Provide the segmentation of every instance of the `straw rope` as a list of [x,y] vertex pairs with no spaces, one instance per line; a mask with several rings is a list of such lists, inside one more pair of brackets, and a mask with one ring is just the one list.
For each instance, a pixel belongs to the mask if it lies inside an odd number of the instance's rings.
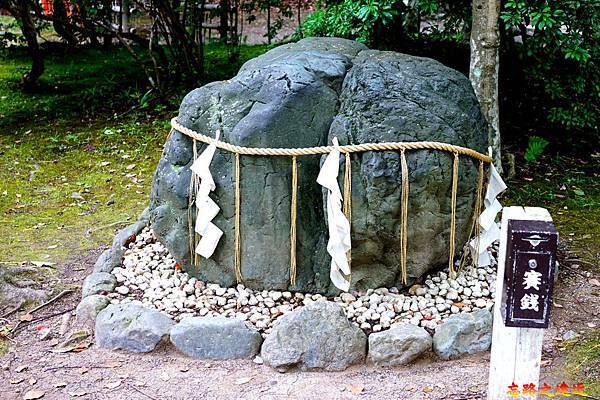
[[[349,223],[350,229],[351,233],[351,216],[352,212],[351,203],[351,187],[352,183],[351,160],[350,153],[346,153],[345,156],[344,186],[343,201],[343,212],[345,216]],[[348,266],[351,266],[352,254],[351,256],[352,250],[350,249],[347,253]]]
[[172,128],[196,140],[209,144],[215,144],[216,147],[236,154],[256,156],[302,156],[322,154],[327,154],[336,149],[343,153],[350,153],[370,151],[431,149],[444,151],[467,156],[488,163],[492,163],[492,158],[488,156],[471,149],[445,143],[428,141],[416,142],[396,142],[370,143],[350,145],[334,146],[324,146],[301,148],[252,148],[234,145],[213,138],[199,133],[180,124],[174,117],[171,121]]
[[458,153],[454,153],[454,157],[452,175],[451,209],[451,218],[449,254],[449,275],[452,279],[456,278],[456,272],[454,266],[455,247],[456,225],[456,205],[457,201],[458,181],[458,167],[459,157]]
[[[194,177],[194,193],[198,192],[200,185],[200,178],[194,174],[191,175]],[[200,266],[200,255],[194,252],[194,256],[193,263],[197,270]],[[197,141],[193,140],[193,152],[194,162],[198,158]],[[194,236],[193,234],[194,239],[193,244],[194,242],[194,250],[198,244],[200,240],[200,236],[194,229]]]
[[[180,124],[174,117],[171,121],[172,131],[176,130],[193,139],[194,153],[194,161],[197,156],[196,141],[214,145],[218,148],[235,154],[234,172],[235,176],[235,275],[238,283],[244,281],[241,270],[240,193],[240,155],[261,156],[292,156],[292,191],[290,215],[291,224],[290,231],[290,283],[295,286],[297,271],[297,225],[297,190],[298,182],[297,157],[302,156],[326,154],[336,149],[345,154],[344,191],[343,196],[343,213],[351,224],[351,205],[351,153],[371,151],[401,151],[401,174],[402,178],[400,240],[400,255],[401,277],[403,284],[407,284],[407,238],[409,185],[407,164],[405,154],[406,150],[419,150],[424,149],[446,151],[454,154],[452,177],[449,271],[452,278],[456,276],[454,265],[456,234],[456,206],[457,201],[459,154],[479,160],[479,173],[475,207],[475,223],[471,229],[470,236],[475,228],[477,238],[480,230],[476,220],[481,212],[481,197],[483,190],[484,163],[492,163],[492,157],[464,147],[444,143],[428,141],[414,142],[390,142],[335,146],[322,146],[303,148],[252,148],[234,145],[199,133]],[[195,253],[194,249],[198,236],[193,234],[193,213],[188,209],[188,226],[190,230],[190,252]],[[198,189],[198,182],[193,173],[190,182],[190,191]],[[193,264],[199,265],[199,258],[194,254]],[[192,196],[190,192],[189,201],[189,209],[192,209]],[[351,262],[351,250],[347,254],[349,265]]]
[[[478,179],[475,197],[474,210],[471,227],[468,236],[469,240],[474,236],[476,240],[476,249],[479,248],[481,229],[479,222],[479,217],[482,211],[483,205],[482,201],[484,181],[485,177],[483,161],[480,161],[478,169]],[[459,265],[459,271],[464,269],[469,253],[468,249],[469,243],[468,240],[463,249],[463,253]],[[477,256],[472,254],[471,257],[471,261],[472,265],[476,266],[478,261]]]
[[[474,227],[476,242],[477,256],[479,251],[481,230],[481,226],[479,222],[479,217],[482,211],[483,182],[484,180],[484,165],[481,160],[479,164],[478,177],[478,181],[476,195],[475,204]],[[473,258],[474,265],[477,265],[478,259]]]
[[194,264],[195,254],[194,237],[195,239],[194,224],[194,209],[193,205],[195,192],[194,189],[194,174],[195,173],[191,172],[190,181],[188,191],[188,210],[187,214],[188,218],[188,229],[190,258],[190,262],[192,265]]
[[292,187],[290,220],[291,224],[290,229],[290,283],[292,286],[296,284],[297,267],[296,244],[297,239],[296,234],[297,205],[297,189],[298,181],[297,160],[297,156],[292,156]]
[[240,210],[241,206],[240,199],[240,154],[235,152],[235,172],[234,170],[235,176],[235,258],[234,262],[236,279],[238,283],[241,283],[243,280],[241,269],[241,244],[240,221]]
[[400,235],[400,257],[401,275],[402,283],[406,285],[408,280],[407,269],[407,248],[408,222],[407,224],[408,216],[408,196],[409,192],[408,169],[404,148],[401,152],[401,179],[402,183],[401,202],[401,212]]

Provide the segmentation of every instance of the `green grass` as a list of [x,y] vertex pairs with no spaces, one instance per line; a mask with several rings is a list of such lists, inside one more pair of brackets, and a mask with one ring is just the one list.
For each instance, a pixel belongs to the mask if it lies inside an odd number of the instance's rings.
[[[69,50],[52,45],[51,50],[47,48],[45,60],[46,69],[40,80],[39,88],[29,91],[22,90],[19,84],[21,77],[29,70],[30,62],[24,49],[11,50],[0,62],[0,128],[26,125],[32,122],[34,127],[44,121],[52,121],[66,119],[73,123],[118,114],[133,106],[139,106],[141,99],[148,89],[146,79],[138,66],[126,50],[116,46],[110,49],[92,48]],[[228,79],[235,75],[242,63],[268,50],[268,46],[241,46],[239,61],[230,62],[227,47],[220,44],[208,44],[205,51],[206,71],[205,82],[199,82],[198,86],[211,81]],[[181,87],[166,106],[167,111],[176,109],[183,95],[188,91]],[[161,111],[165,106],[160,105]]]
[[593,396],[600,396],[600,331],[597,331],[588,338],[583,340],[578,340],[570,344],[566,364],[566,370],[570,377],[580,383],[584,383],[586,394]]
[[[183,89],[175,94],[171,102],[151,109],[141,109],[123,118],[114,118],[114,113],[119,114],[135,105],[146,90],[142,75],[125,50],[116,47],[108,50],[86,49],[47,55],[45,73],[37,90],[28,93],[20,88],[19,79],[29,66],[29,61],[21,50],[13,51],[13,57],[0,59],[0,162],[4,167],[0,169],[0,262],[18,262],[30,260],[60,262],[109,241],[115,229],[133,221],[147,204],[152,177],[169,131],[168,122],[187,90]],[[207,45],[207,80],[231,78],[243,62],[267,50],[267,46],[243,46],[239,62],[229,62],[226,46]]]

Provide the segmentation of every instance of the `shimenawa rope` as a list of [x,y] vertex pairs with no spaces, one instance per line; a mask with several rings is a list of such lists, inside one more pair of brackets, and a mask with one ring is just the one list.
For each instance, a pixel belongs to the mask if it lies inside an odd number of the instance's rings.
[[[194,161],[197,157],[196,140],[208,144],[213,144],[217,147],[235,154],[234,172],[235,178],[235,275],[238,283],[244,281],[241,270],[240,193],[240,155],[263,156],[292,156],[292,191],[290,217],[290,283],[295,286],[297,270],[297,256],[296,252],[297,230],[296,224],[297,214],[297,189],[298,183],[297,156],[325,154],[337,149],[345,154],[344,191],[343,196],[343,211],[347,219],[351,223],[351,159],[350,154],[354,152],[399,150],[401,155],[401,184],[400,261],[402,283],[407,285],[407,245],[408,199],[409,191],[408,168],[405,154],[406,150],[432,149],[454,153],[452,178],[451,219],[449,253],[449,270],[451,278],[456,276],[454,264],[456,233],[456,208],[458,184],[458,169],[459,155],[465,155],[480,161],[477,191],[475,206],[475,220],[481,212],[481,198],[483,183],[483,162],[491,163],[492,158],[471,149],[440,142],[396,142],[370,143],[354,145],[308,147],[310,148],[250,148],[227,143],[196,132],[179,124],[174,117],[171,121],[172,128],[192,138],[194,147]],[[188,211],[190,234],[190,249],[196,244],[197,236],[191,234],[193,230],[191,220],[194,215]],[[193,173],[189,187],[197,189],[197,182]],[[474,228],[479,233],[477,222],[471,229],[470,236]],[[351,261],[351,250],[347,254],[349,265]],[[193,261],[196,266],[199,262],[196,254]],[[192,208],[192,195],[188,206]]]

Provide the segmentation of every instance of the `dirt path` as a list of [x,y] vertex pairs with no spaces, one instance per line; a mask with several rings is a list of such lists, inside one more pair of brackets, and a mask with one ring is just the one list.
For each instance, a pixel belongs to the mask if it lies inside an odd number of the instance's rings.
[[[9,350],[0,360],[0,400],[23,399],[26,392],[34,389],[44,393],[43,399],[181,399],[347,399],[359,397],[365,399],[484,399],[490,352],[479,354],[453,361],[441,361],[432,356],[402,368],[376,368],[372,366],[357,366],[339,373],[293,371],[283,374],[251,361],[204,361],[187,358],[166,345],[149,354],[132,354],[99,349],[94,344],[80,352],[54,353],[52,345],[69,335],[57,336],[64,317],[58,315],[42,322],[31,323],[14,338]],[[589,310],[600,311],[600,298],[594,295],[585,272],[564,270],[555,293],[561,308],[555,308],[551,326],[546,333],[542,363],[543,368],[541,381],[554,385],[564,380],[572,384],[562,371],[562,334],[568,330],[585,332],[592,317]],[[61,266],[60,277],[62,283],[79,284],[90,271],[99,251],[95,251],[74,262]],[[36,313],[35,318],[71,309],[77,304],[80,294],[76,293]],[[49,326],[56,340],[40,340],[34,328],[42,323]],[[69,332],[81,329],[72,318],[69,323]]]

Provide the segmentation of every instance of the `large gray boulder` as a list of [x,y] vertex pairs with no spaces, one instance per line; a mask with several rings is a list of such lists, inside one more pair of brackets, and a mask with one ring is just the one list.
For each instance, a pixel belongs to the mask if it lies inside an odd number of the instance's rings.
[[132,304],[111,304],[98,313],[95,325],[95,333],[96,343],[99,347],[111,349],[120,349],[135,352],[148,352],[153,350],[161,341],[167,337],[174,323],[169,317],[155,310]]
[[172,328],[170,335],[171,342],[175,347],[188,356],[205,359],[232,359],[251,358],[259,352],[263,339],[259,332],[250,328],[242,321],[237,319],[221,317],[189,317],[184,319]]
[[[402,142],[435,141],[468,147],[483,152],[485,148],[485,122],[469,81],[464,75],[433,60],[391,52],[367,50],[360,53],[353,61],[353,67],[345,77],[340,100],[340,108],[329,132],[329,141],[337,136],[341,144],[357,144],[371,142],[398,141]],[[399,240],[401,183],[400,152],[361,152],[352,156],[352,280],[355,288],[364,289],[399,284]],[[423,150],[406,152],[410,183],[408,211],[408,275],[410,280],[419,277],[433,268],[448,263],[453,155],[447,152]],[[478,163],[469,158],[460,157],[457,203],[457,248],[467,241],[472,214]]]
[[492,334],[492,313],[486,309],[468,313],[464,313],[453,315],[446,320],[443,324],[437,327],[433,337],[433,349],[438,356],[443,359],[450,359],[459,357],[462,355],[475,353],[488,350],[491,346]]
[[[485,147],[485,123],[468,80],[461,74],[433,60],[394,53],[367,50],[364,45],[349,40],[332,38],[310,38],[272,50],[246,63],[235,77],[228,81],[210,83],[188,94],[181,105],[178,120],[185,126],[212,137],[219,129],[222,141],[249,147],[305,147],[329,144],[335,135],[344,143],[391,141],[438,140],[483,151]],[[206,280],[228,285],[234,284],[234,155],[218,149],[210,166],[218,189],[211,195],[223,211],[213,220],[225,233],[215,253],[197,272],[190,264],[188,222],[189,187],[193,148],[191,138],[175,131],[170,135],[155,175],[151,194],[150,221],[155,233],[184,268]],[[290,157],[250,157],[241,156],[241,254],[244,283],[254,289],[289,289],[291,162]],[[371,152],[353,155],[353,289],[399,285],[399,156],[397,152]],[[409,238],[409,275],[411,279],[447,262],[450,219],[451,154],[431,151],[408,152],[410,175]],[[326,293],[336,292],[329,280],[329,258],[326,252],[327,232],[323,191],[315,181],[319,171],[320,156],[298,157],[299,171],[297,245],[298,275],[295,290]],[[457,216],[457,245],[466,239],[475,186],[477,164],[461,158]],[[206,147],[198,142],[198,152]]]
[[349,322],[341,307],[336,303],[325,301],[317,301],[281,317],[276,323],[272,331],[267,337],[262,345],[261,356],[266,364],[278,369],[296,366],[304,370],[310,370],[321,369],[329,371],[338,371],[346,369],[350,365],[361,363],[365,359],[367,338],[363,331]]
[[369,342],[368,359],[375,364],[381,366],[387,366],[404,365],[413,361],[422,354],[431,350],[432,344],[432,338],[426,330],[413,324],[403,323],[383,332],[373,333],[369,336]]

